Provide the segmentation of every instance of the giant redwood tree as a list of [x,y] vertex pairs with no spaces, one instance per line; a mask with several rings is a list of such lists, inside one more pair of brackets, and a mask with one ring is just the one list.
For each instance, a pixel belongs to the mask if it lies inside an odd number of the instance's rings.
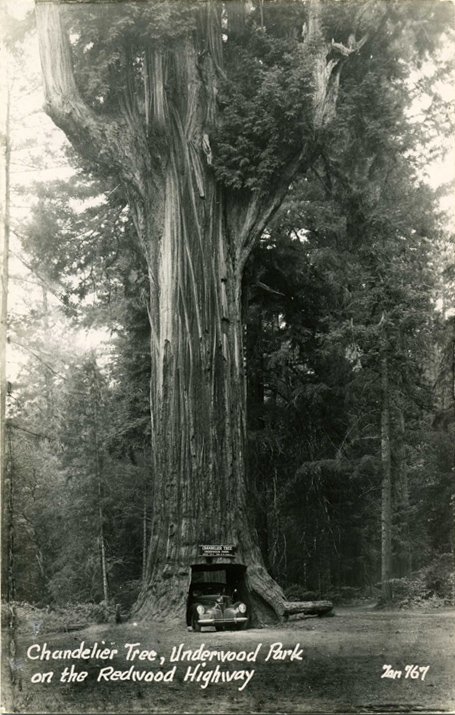
[[37,1],[36,9],[47,111],[85,160],[121,185],[147,270],[150,288],[148,306],[151,345],[152,523],[146,583],[137,608],[142,617],[182,612],[188,587],[188,573],[200,543],[236,543],[239,560],[246,564],[250,595],[259,615],[280,616],[285,610],[284,594],[265,569],[248,513],[245,467],[245,396],[241,309],[242,273],[251,249],[286,194],[292,179],[318,159],[325,129],[335,119],[338,91],[344,65],[354,60],[369,63],[377,49],[374,38],[380,33],[395,41],[403,9],[420,4],[369,0],[334,4],[311,0],[280,3],[265,0],[154,0],[149,2],[67,3]]

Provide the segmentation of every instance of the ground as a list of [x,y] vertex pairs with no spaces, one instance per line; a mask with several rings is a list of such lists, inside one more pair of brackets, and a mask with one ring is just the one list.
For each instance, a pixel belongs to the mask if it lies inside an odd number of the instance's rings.
[[[55,634],[34,634],[36,624],[21,628],[16,641],[21,689],[16,685],[13,706],[6,705],[4,712],[37,713],[176,713],[224,713],[455,712],[455,610],[420,611],[382,611],[363,606],[359,608],[337,608],[334,617],[314,618],[291,621],[281,627],[220,632],[208,630],[197,633],[187,630],[184,625],[143,624],[132,622],[92,626],[82,630]],[[207,662],[198,672],[214,671],[218,663],[220,671],[255,671],[247,685],[244,680],[210,684],[204,689],[200,683],[183,681],[188,667],[195,668],[198,662],[170,662],[169,658],[172,648],[183,643],[186,650],[195,650],[202,644],[210,651],[234,652],[241,658],[241,651],[252,652],[261,644],[255,661]],[[68,684],[60,683],[60,673],[72,662],[61,660],[43,661],[27,659],[27,650],[31,644],[45,644],[52,650],[77,648],[83,640],[86,647],[105,642],[103,647],[120,650],[113,660],[72,660],[76,670],[89,673],[83,682]],[[173,682],[168,683],[120,681],[96,682],[100,669],[111,666],[124,672],[133,666],[138,671],[169,671],[176,665]],[[139,643],[142,650],[156,651],[158,660],[126,661],[125,643]],[[273,643],[282,643],[282,650],[289,650],[286,659],[265,660]],[[30,682],[33,674],[52,671],[53,681],[47,684]],[[385,664],[402,673],[400,678],[383,677]],[[405,668],[414,665],[429,668],[425,674],[422,670]]]

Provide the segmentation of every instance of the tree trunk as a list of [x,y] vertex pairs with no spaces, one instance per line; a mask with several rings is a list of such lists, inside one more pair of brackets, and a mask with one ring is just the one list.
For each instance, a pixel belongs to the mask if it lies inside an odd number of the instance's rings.
[[[47,366],[43,366],[43,373],[44,385],[45,399],[46,421],[51,426],[54,415],[54,388],[51,370]],[[43,326],[46,342],[51,334],[51,327],[49,321],[48,290],[43,284],[41,288],[42,294]]]
[[94,414],[93,412],[93,432],[95,465],[94,463],[97,488],[98,504],[98,536],[100,552],[100,560],[103,596],[104,607],[106,614],[109,601],[109,594],[107,570],[106,551],[104,528],[103,489],[102,479],[103,473],[103,462],[98,437],[98,425],[99,421],[98,410],[98,401],[100,397],[100,392],[95,365],[94,380],[94,389],[91,398],[93,401]]
[[[231,229],[226,198],[207,170],[204,177],[204,198],[200,194],[196,175],[191,166],[187,145],[178,144],[165,177],[159,254],[149,269],[160,276],[156,284],[151,280],[152,385],[151,390],[153,484],[151,537],[146,586],[139,599],[139,615],[152,617],[169,613],[183,614],[190,579],[190,565],[198,561],[198,545],[206,542],[237,545],[236,559],[247,566],[248,583],[256,605],[268,604],[260,609],[262,617],[268,611],[283,615],[283,593],[265,570],[247,509],[244,465],[246,422],[241,312],[241,275],[235,237]],[[137,218],[144,216],[140,207],[136,207]],[[156,241],[156,226],[149,240]]]
[[387,356],[383,355],[381,362],[381,378],[382,398],[381,421],[381,448],[382,482],[381,527],[381,598],[384,603],[390,603],[392,599],[391,585],[390,580],[392,576],[392,487],[390,419],[388,363]]
[[396,452],[397,462],[397,481],[396,496],[398,509],[396,515],[399,520],[397,528],[401,536],[397,559],[400,576],[408,576],[412,570],[412,554],[411,539],[409,527],[409,520],[410,508],[407,457],[406,454],[406,430],[405,419],[403,409],[400,408],[397,423],[397,448]]
[[102,505],[102,487],[100,478],[98,475],[98,491],[99,505],[98,509],[99,531],[99,536],[100,558],[103,595],[104,606],[106,613],[109,602],[109,592],[107,570],[106,552],[104,530],[104,515]]
[[148,543],[147,520],[147,491],[145,488],[144,492],[143,503],[142,526],[142,573],[141,571],[142,583],[144,584],[146,583],[147,569],[147,553]]
[[100,532],[99,538],[100,546],[100,554],[102,577],[103,595],[103,599],[106,609],[109,603],[109,596],[108,583],[107,572],[106,555],[105,546],[104,531],[102,523],[103,518],[103,514],[101,508],[99,510]]

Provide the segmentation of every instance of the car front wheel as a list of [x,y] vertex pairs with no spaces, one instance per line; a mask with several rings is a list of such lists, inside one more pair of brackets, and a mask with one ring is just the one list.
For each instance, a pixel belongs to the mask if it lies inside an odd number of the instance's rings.
[[194,609],[192,613],[191,622],[192,627],[193,631],[198,632],[202,631],[201,630],[201,626],[199,622],[199,615],[196,609]]

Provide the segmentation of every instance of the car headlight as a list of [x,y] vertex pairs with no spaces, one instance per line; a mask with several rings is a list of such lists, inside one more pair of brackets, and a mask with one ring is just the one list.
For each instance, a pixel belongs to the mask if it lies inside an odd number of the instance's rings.
[[203,606],[199,604],[200,605],[197,605],[196,609],[199,615],[203,615],[205,610]]
[[246,613],[247,609],[247,608],[246,604],[242,603],[241,602],[238,606],[238,611],[243,614]]

